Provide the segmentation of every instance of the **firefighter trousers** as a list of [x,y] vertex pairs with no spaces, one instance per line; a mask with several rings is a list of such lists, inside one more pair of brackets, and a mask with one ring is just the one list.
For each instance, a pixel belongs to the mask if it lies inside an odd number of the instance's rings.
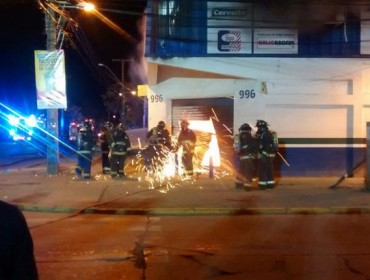
[[243,185],[247,187],[251,187],[252,185],[252,180],[254,176],[255,170],[255,162],[253,158],[248,156],[240,156],[240,164],[238,172],[236,178],[236,182],[235,180],[236,185]]
[[259,187],[262,188],[273,188],[275,184],[273,172],[273,161],[274,157],[272,157],[262,156],[259,161],[258,173],[259,177]]
[[126,157],[125,155],[114,155],[113,153],[111,160],[111,177],[113,178],[117,177],[117,173],[120,177],[125,176],[124,169],[124,164]]
[[184,175],[187,176],[192,176],[193,174],[193,153],[184,153],[182,157],[182,163],[184,170]]
[[102,151],[102,166],[103,174],[110,174],[111,165],[110,162],[108,155],[109,155],[109,150],[107,151]]
[[83,172],[83,178],[85,179],[89,179],[91,176],[91,168],[92,158],[92,154],[93,153],[89,152],[80,151],[78,155],[78,162],[75,171],[78,175],[82,175]]

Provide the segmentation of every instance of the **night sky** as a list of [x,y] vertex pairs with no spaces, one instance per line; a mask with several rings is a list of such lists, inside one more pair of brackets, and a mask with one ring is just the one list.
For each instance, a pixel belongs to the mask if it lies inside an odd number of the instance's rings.
[[[75,105],[81,107],[84,116],[102,119],[106,116],[101,96],[113,81],[111,75],[103,67],[98,67],[96,63],[102,63],[106,65],[114,72],[116,76],[121,77],[120,64],[111,59],[133,58],[138,62],[142,57],[142,50],[138,49],[143,35],[139,32],[138,27],[141,17],[137,16],[107,13],[102,13],[136,39],[131,44],[122,35],[106,26],[95,16],[82,11],[71,10],[72,16],[79,23],[79,38],[73,36],[74,46],[67,41],[63,47],[66,57],[67,95],[69,105]],[[13,0],[0,0],[0,29],[1,33],[0,50],[0,101],[25,114],[37,113],[34,62],[34,50],[46,50],[46,37],[44,33],[44,15],[36,2]],[[112,1],[104,1],[104,5],[97,4],[98,7],[127,11],[143,12],[146,2],[133,0],[121,1],[110,0]],[[141,71],[133,71],[140,68],[140,62],[126,63],[125,76],[126,82],[131,82],[134,86],[145,82],[145,77]],[[84,45],[80,44],[83,39]]]

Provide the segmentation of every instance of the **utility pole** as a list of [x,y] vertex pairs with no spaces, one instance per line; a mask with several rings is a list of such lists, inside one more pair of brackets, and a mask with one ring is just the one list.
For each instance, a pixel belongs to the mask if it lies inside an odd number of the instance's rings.
[[121,121],[123,125],[126,125],[126,116],[125,111],[126,99],[124,81],[124,68],[125,62],[130,62],[134,60],[130,59],[112,59],[113,62],[120,62],[121,64],[121,74],[122,92],[122,105],[121,103],[122,108],[121,117]]
[[[47,109],[47,131],[53,136],[48,136],[47,157],[47,174],[58,174],[59,170],[59,153],[58,130],[58,109]],[[56,51],[56,27],[51,17],[54,17],[55,13],[51,8],[48,8],[48,13],[50,14],[45,14],[45,33],[47,37],[47,44],[46,46],[48,51]]]

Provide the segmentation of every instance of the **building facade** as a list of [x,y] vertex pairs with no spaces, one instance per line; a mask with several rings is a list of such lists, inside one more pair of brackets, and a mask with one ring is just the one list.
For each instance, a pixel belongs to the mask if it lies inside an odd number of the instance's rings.
[[366,136],[366,122],[370,122],[370,42],[369,5],[362,1],[352,1],[350,5],[336,4],[331,1],[286,1],[206,1],[179,0],[175,1],[153,1],[148,3],[147,17],[146,54],[148,62],[148,79],[151,90],[148,97],[149,111],[149,128],[162,119],[171,124],[172,132],[176,131],[178,118],[199,119],[216,116],[218,123],[216,130],[219,136],[226,138],[237,131],[242,123],[254,125],[257,119],[262,119],[270,123],[270,128],[278,133],[280,151],[289,163],[290,168],[277,160],[278,171],[284,176],[318,176],[339,175],[349,172],[365,158]]

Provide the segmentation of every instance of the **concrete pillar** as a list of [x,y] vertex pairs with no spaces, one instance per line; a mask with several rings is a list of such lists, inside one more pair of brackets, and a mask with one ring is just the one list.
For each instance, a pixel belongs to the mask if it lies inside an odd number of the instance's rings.
[[[53,175],[58,174],[59,170],[59,154],[58,125],[58,109],[47,109],[47,130],[51,135],[48,136],[47,159],[47,173]],[[47,36],[47,50],[52,51],[56,50],[56,29],[55,24],[52,18],[55,14],[54,10],[52,8],[48,8],[49,15],[45,13],[45,32]]]

